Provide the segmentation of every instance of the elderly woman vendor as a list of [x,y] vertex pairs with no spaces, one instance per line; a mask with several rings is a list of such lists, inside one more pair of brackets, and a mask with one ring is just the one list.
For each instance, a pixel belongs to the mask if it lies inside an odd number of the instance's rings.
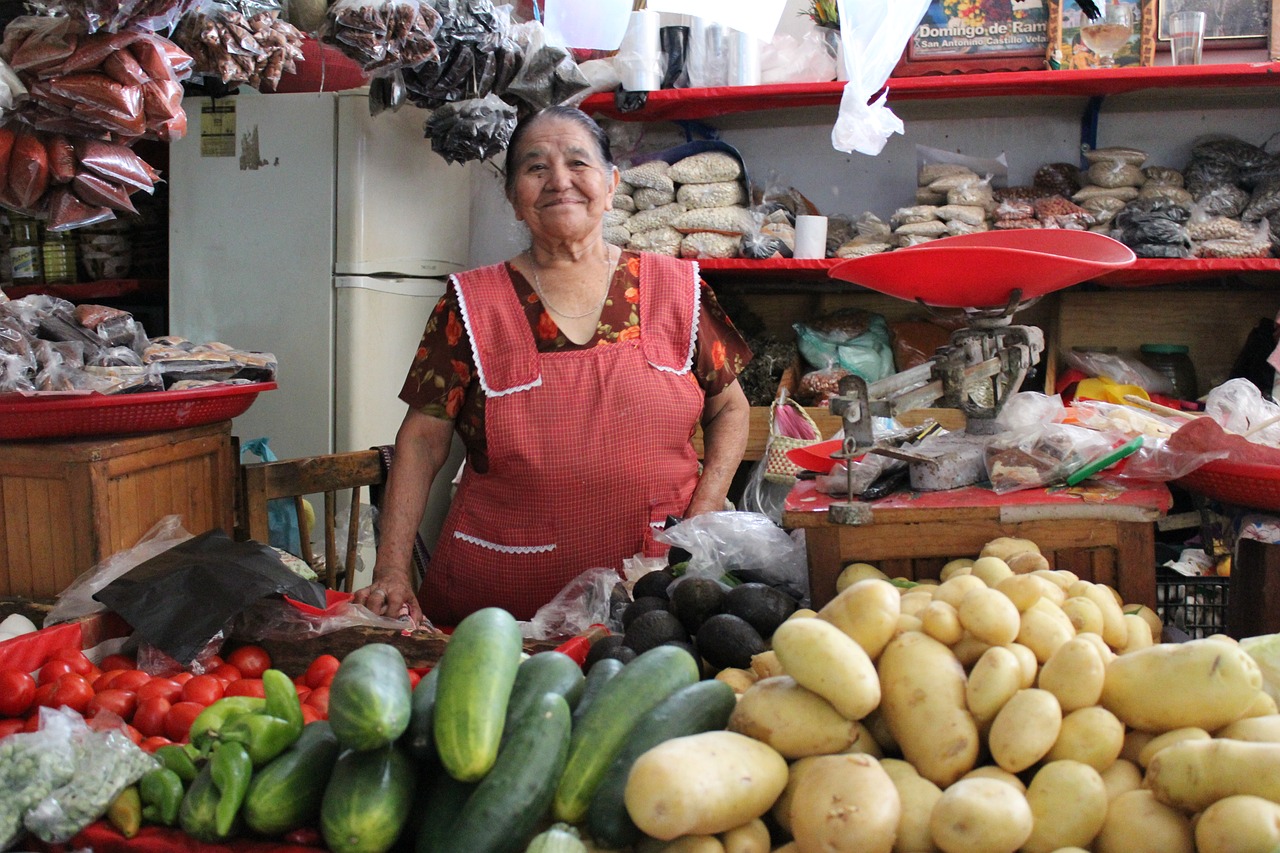
[[[377,614],[423,616],[447,626],[484,606],[499,606],[526,620],[583,570],[614,566],[637,554],[660,556],[666,549],[652,537],[669,515],[688,517],[721,508],[745,447],[750,409],[736,378],[751,354],[689,261],[619,249],[604,242],[602,220],[620,180],[604,132],[576,108],[552,107],[522,120],[513,133],[507,153],[505,191],[517,219],[528,226],[531,247],[503,263],[458,274],[431,316],[400,396],[410,407],[397,435],[372,583],[355,596]],[[467,448],[467,463],[421,589],[412,589],[411,547],[432,485],[446,458],[455,429]],[[706,450],[701,468],[690,439],[700,421]]]

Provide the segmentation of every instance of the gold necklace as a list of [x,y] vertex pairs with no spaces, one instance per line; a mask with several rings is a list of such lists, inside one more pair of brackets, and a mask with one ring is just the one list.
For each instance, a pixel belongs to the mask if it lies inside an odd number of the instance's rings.
[[558,314],[565,319],[580,319],[600,312],[608,296],[613,275],[613,266],[610,253],[606,247],[605,267],[606,273],[603,292],[600,301],[593,307],[581,313],[575,314],[569,314],[554,307],[544,295],[538,274],[535,260],[530,249],[525,251],[533,277],[532,286],[543,305]]

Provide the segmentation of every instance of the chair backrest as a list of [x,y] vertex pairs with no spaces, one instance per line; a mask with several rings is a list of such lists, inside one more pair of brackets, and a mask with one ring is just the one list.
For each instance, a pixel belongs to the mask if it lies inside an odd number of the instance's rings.
[[[243,513],[241,522],[244,533],[250,538],[264,543],[269,541],[268,502],[273,499],[293,498],[297,512],[302,559],[315,570],[323,583],[334,590],[350,589],[354,579],[362,488],[384,484],[384,469],[378,449],[366,450],[241,465],[240,481]],[[303,496],[323,493],[324,503],[323,523],[325,549],[323,565],[317,561],[310,544],[311,532],[303,508]],[[340,556],[336,550],[337,496],[344,490],[349,490],[351,510],[344,551]]]

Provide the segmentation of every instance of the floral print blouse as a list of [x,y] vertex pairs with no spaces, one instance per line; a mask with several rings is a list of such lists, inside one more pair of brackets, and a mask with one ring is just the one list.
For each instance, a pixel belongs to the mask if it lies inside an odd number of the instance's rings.
[[[486,442],[484,425],[485,395],[476,373],[471,345],[462,318],[453,284],[433,310],[399,396],[410,407],[437,418],[452,420],[467,449],[467,462],[481,472],[487,470]],[[594,337],[581,346],[567,339],[541,304],[528,281],[510,263],[505,266],[528,318],[539,352],[584,349],[597,346],[636,345],[640,334],[638,310],[640,257],[637,253],[623,250]],[[701,282],[700,311],[691,380],[697,383],[708,398],[716,395],[731,383],[751,359],[751,352],[705,283]]]

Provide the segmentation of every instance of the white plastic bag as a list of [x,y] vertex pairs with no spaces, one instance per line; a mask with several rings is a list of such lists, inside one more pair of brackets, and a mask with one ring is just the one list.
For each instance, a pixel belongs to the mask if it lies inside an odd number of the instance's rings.
[[873,102],[868,102],[884,85],[928,7],[930,0],[837,0],[848,80],[843,93],[838,118],[832,132],[832,144],[837,150],[875,155],[880,153],[891,134],[904,132],[904,124],[886,105],[887,91]]
[[655,532],[655,539],[690,552],[686,574],[707,576],[717,580],[730,571],[742,581],[757,581],[785,587],[799,600],[805,603],[809,599],[807,554],[802,530],[788,535],[767,516],[759,513],[738,511],[722,511],[700,514],[664,530]]
[[813,29],[800,38],[784,33],[778,33],[771,42],[761,47],[761,82],[766,85],[782,83],[805,82],[825,82],[835,78],[836,72],[834,65],[835,58],[829,54],[821,31]]
[[530,621],[518,623],[525,639],[544,640],[553,638],[575,636],[594,624],[608,624],[613,588],[624,580],[612,567],[597,567],[584,571],[566,585],[553,600],[540,608]]

